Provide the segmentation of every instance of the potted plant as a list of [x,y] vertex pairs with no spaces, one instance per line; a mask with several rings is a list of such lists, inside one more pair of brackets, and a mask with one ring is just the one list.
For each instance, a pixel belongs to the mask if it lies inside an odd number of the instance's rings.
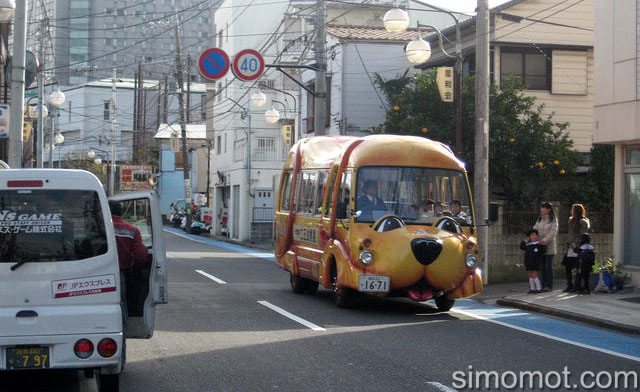
[[595,275],[595,286],[594,291],[603,291],[608,292],[613,290],[615,285],[614,273],[616,270],[616,265],[615,260],[611,257],[605,257],[597,260],[593,267],[593,272]]

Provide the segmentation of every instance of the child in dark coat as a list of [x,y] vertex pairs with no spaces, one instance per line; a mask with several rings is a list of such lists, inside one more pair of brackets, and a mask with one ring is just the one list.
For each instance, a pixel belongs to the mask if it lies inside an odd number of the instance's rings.
[[574,249],[574,252],[578,254],[578,270],[576,276],[576,288],[580,294],[590,294],[589,283],[589,277],[595,263],[595,254],[596,252],[594,248],[590,243],[590,236],[587,234],[582,234],[579,246]]
[[546,247],[538,242],[538,231],[534,229],[530,229],[526,234],[528,238],[520,243],[520,249],[524,250],[524,263],[529,276],[530,289],[527,293],[531,294],[536,294],[541,292],[541,283],[537,275],[537,271],[539,270],[545,255]]

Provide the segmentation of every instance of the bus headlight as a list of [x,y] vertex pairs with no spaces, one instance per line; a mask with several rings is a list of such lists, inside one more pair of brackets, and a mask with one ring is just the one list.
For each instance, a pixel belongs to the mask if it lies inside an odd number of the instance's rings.
[[475,255],[471,254],[467,254],[465,258],[465,263],[468,268],[474,268],[477,266],[478,262],[477,258]]
[[368,265],[372,263],[374,259],[373,254],[369,251],[364,251],[360,253],[359,258],[360,262],[363,264]]

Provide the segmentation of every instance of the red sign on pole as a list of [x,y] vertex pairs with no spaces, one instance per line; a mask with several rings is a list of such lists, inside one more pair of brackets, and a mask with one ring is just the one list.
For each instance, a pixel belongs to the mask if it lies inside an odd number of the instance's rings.
[[258,79],[263,74],[265,67],[264,59],[259,52],[251,49],[246,49],[241,51],[234,57],[232,71],[237,78],[246,81],[252,81]]
[[228,55],[223,50],[216,48],[211,48],[204,51],[199,58],[199,69],[203,77],[210,80],[216,80],[225,76],[230,67],[230,61]]

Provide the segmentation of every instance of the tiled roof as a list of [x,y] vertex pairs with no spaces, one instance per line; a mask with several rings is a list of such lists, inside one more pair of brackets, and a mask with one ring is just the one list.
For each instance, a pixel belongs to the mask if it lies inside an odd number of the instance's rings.
[[400,41],[404,42],[409,41],[415,38],[416,29],[410,29],[404,32],[398,33],[391,33],[386,31],[384,27],[360,26],[328,25],[326,29],[327,34],[339,39],[354,40],[385,41]]

